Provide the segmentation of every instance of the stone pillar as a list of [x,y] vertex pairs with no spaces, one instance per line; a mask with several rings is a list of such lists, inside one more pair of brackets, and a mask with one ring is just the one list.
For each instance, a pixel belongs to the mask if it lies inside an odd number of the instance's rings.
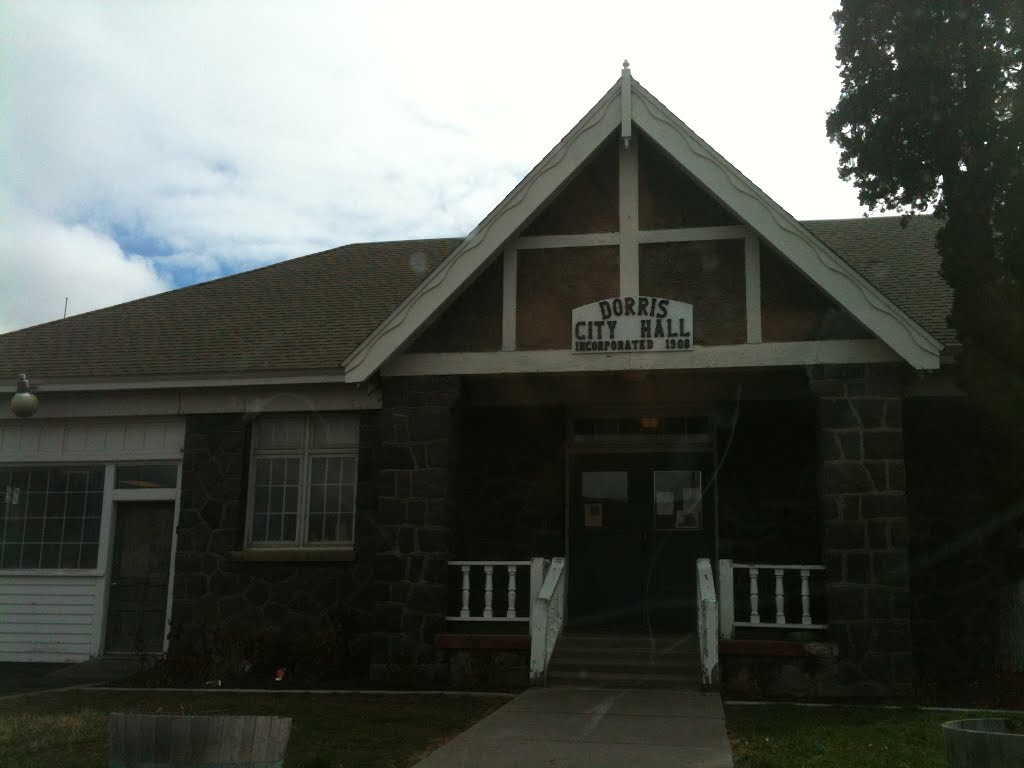
[[378,680],[416,680],[444,678],[446,672],[433,645],[434,634],[444,630],[448,603],[448,563],[451,551],[456,489],[451,460],[457,438],[457,419],[461,396],[461,383],[458,377],[414,377],[383,379],[383,407],[380,413],[380,447],[378,459],[377,544],[375,563],[375,604],[371,677]]
[[820,479],[829,620],[832,639],[838,643],[849,674],[843,675],[848,686],[842,693],[869,696],[901,696],[910,694],[912,675],[908,550],[908,513],[903,452],[902,407],[904,365],[873,365],[816,366],[809,374],[811,390],[819,396]]

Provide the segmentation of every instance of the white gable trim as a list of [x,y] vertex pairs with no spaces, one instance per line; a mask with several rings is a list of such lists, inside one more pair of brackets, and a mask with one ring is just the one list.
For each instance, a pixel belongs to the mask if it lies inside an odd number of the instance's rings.
[[496,252],[523,227],[540,206],[568,182],[590,156],[621,122],[620,105],[621,93],[617,83],[590,111],[481,223],[351,354],[344,363],[346,382],[363,382],[382,366],[387,359],[400,349],[484,268]]
[[853,268],[833,252],[705,142],[634,80],[633,99],[633,118],[636,124],[690,173],[785,257],[803,274],[827,293],[916,369],[938,369],[942,345]]
[[[631,120],[751,228],[909,364],[918,369],[938,369],[942,345],[870,283],[753,184],[630,77],[628,92]],[[477,276],[542,206],[567,183],[605,139],[622,128],[625,85],[622,78],[566,136],[442,263],[354,350],[344,363],[346,384],[364,382],[399,352]]]

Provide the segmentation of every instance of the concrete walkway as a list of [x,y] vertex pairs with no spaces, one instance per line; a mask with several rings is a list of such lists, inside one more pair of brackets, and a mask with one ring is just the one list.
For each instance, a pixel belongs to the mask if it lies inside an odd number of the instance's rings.
[[140,662],[137,657],[125,657],[96,658],[81,663],[59,664],[16,662],[0,662],[0,697],[77,686],[115,683],[128,677],[139,670]]
[[632,689],[628,690],[554,687],[528,690],[422,760],[415,768],[501,768],[507,766],[544,766],[548,768],[709,768],[732,768],[733,762],[725,726],[724,711],[719,695],[700,692]]

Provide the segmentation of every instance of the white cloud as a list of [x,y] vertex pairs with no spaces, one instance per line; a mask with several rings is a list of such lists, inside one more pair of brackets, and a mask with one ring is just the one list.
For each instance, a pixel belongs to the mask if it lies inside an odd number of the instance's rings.
[[[7,60],[0,70],[6,170],[0,188],[21,209],[70,233],[78,224],[153,258],[156,271],[171,271],[177,282],[190,282],[354,241],[463,234],[471,229],[615,81],[622,58],[630,56],[636,78],[793,214],[805,218],[858,214],[855,192],[836,178],[836,154],[824,137],[824,116],[838,94],[829,8],[816,0],[780,4],[746,0],[709,4],[525,2],[498,8],[479,3],[177,2],[115,3],[24,1],[4,4],[0,43]],[[143,266],[124,258],[118,267],[134,274]]]
[[0,273],[5,277],[0,283],[0,333],[61,318],[68,299],[68,315],[77,314],[160,292],[171,288],[170,284],[158,275],[150,262],[140,256],[125,254],[113,240],[82,225],[69,226],[23,213],[7,217],[0,239]]

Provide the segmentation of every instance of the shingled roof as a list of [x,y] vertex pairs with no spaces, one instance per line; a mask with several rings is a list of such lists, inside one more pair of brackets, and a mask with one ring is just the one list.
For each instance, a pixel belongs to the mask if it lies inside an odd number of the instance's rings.
[[947,347],[957,343],[955,332],[947,326],[946,319],[952,307],[952,290],[941,276],[939,255],[935,243],[941,221],[931,216],[912,216],[903,228],[898,215],[870,218],[819,220],[802,222],[811,232],[858,271],[937,340]]
[[[0,380],[13,380],[18,372],[29,372],[33,379],[57,380],[253,376],[287,373],[342,373],[342,361],[462,240],[455,238],[350,245],[10,333],[0,336]],[[918,217],[901,229],[898,216],[804,222],[809,230],[868,279],[940,342],[948,345],[956,340],[946,323],[952,292],[941,278],[934,237],[940,223],[929,217]]]
[[312,372],[341,374],[344,359],[462,239],[433,239],[349,245],[22,330],[0,336],[0,380],[13,380],[18,372],[28,372],[31,378],[67,380],[124,377],[171,378],[186,376],[242,376]]

